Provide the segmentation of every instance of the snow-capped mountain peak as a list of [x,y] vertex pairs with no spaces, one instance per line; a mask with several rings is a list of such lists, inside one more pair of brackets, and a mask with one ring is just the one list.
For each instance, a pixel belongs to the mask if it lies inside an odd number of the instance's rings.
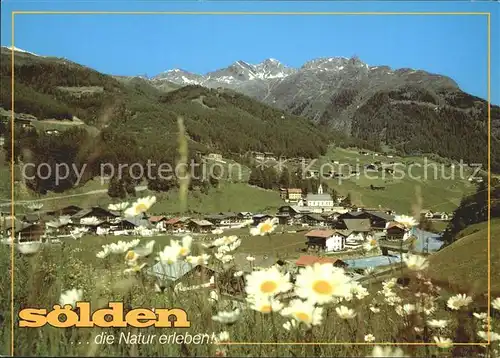
[[27,51],[16,47],[10,46],[1,46],[4,48],[8,49],[10,52],[13,48],[15,52],[19,52],[28,54],[39,57],[43,57],[39,55],[32,52]]

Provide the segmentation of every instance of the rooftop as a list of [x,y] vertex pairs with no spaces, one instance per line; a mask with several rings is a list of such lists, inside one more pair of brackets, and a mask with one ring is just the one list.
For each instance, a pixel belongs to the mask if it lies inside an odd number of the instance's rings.
[[327,230],[315,229],[317,230],[312,230],[305,234],[306,237],[315,237],[326,238],[330,237],[335,234],[335,230]]

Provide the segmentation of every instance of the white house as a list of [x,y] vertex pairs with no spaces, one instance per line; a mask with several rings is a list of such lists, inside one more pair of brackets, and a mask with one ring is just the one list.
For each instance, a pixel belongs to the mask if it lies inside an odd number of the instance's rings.
[[329,252],[336,251],[340,251],[344,250],[346,238],[342,235],[337,233],[327,238],[325,243],[326,245],[326,251]]

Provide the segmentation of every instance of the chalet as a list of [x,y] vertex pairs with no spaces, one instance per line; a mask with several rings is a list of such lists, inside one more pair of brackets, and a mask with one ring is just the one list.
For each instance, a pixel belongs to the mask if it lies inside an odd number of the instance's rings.
[[372,231],[371,226],[370,219],[368,218],[364,219],[358,218],[354,218],[356,219],[344,219],[340,220],[339,224],[342,225],[343,222],[343,226],[337,226],[345,230],[349,230],[354,233],[359,234],[366,234]]
[[45,227],[41,224],[31,224],[23,227],[19,228],[16,229],[15,234],[16,238],[18,238],[19,242],[30,241],[37,241],[41,239],[45,232]]
[[209,215],[204,217],[205,220],[209,221],[216,226],[224,226],[226,223],[226,219],[225,215],[219,214],[215,214],[213,215]]
[[275,153],[270,152],[265,152],[264,155],[264,159],[267,160],[274,160],[275,162],[276,158],[274,154]]
[[165,227],[168,231],[172,231],[185,230],[190,219],[189,217],[178,217],[176,218],[172,218],[165,221]]
[[140,227],[147,228],[152,228],[153,226],[154,225],[150,222],[151,221],[140,216],[135,216],[137,217],[128,217],[125,219],[120,220],[120,225],[125,224],[127,228],[131,229]]
[[287,224],[293,224],[297,220],[302,218],[306,214],[310,213],[309,208],[301,206],[291,206],[287,205],[279,208],[276,216],[282,225]]
[[168,287],[173,287],[173,285],[180,283],[186,287],[210,283],[211,278],[215,276],[215,270],[206,266],[197,264],[193,264],[183,261],[176,261],[174,264],[165,265],[159,262],[146,271],[146,274],[155,278],[157,286],[164,291]]
[[308,249],[316,249],[325,250],[327,246],[326,244],[327,240],[335,236],[336,232],[335,230],[325,229],[316,229],[312,230],[305,234],[307,241],[307,245]]
[[101,221],[108,221],[116,218],[120,215],[116,213],[99,207],[93,207],[89,209],[85,209],[81,210],[72,216],[73,221],[79,221],[82,219],[91,217],[95,217]]
[[207,233],[214,229],[214,224],[211,222],[206,220],[200,219],[202,220],[196,219],[190,219],[187,225],[188,229],[192,232],[201,233]]
[[302,217],[302,223],[305,224],[312,226],[324,226],[326,221],[321,215],[315,214],[304,214]]
[[20,220],[16,218],[14,218],[14,222],[12,222],[12,217],[3,217],[2,227],[2,231],[3,235],[8,237],[12,236],[12,232],[16,233],[18,231],[30,225],[31,224],[24,223]]
[[394,219],[394,215],[388,214],[386,212],[380,211],[365,211],[363,212],[367,213],[371,224],[371,227],[375,229],[384,229],[389,221],[393,221]]
[[233,212],[221,212],[218,214],[224,216],[224,220],[223,224],[231,226],[233,224],[237,224],[243,221],[238,215],[237,213]]
[[266,214],[255,214],[257,215],[253,215],[252,220],[253,218],[253,223],[254,225],[258,225],[260,223],[273,218],[273,216]]
[[296,266],[301,267],[311,266],[317,263],[324,264],[331,264],[335,266],[336,267],[342,267],[344,268],[348,266],[345,262],[339,259],[335,258],[324,257],[320,257],[308,255],[303,255],[298,258],[296,262],[295,261]]
[[387,224],[386,231],[386,239],[389,240],[403,240],[405,237],[406,232],[406,228],[403,225],[396,222],[390,222]]
[[420,213],[421,217],[428,219],[432,219],[434,214],[432,211],[428,210],[422,210]]
[[241,222],[252,219],[253,214],[250,212],[241,212],[237,213],[237,216],[240,221]]
[[40,223],[41,221],[41,215],[37,214],[26,214],[22,216],[21,215],[21,219],[24,223],[35,224]]
[[450,215],[444,212],[435,212],[437,213],[433,213],[431,220],[442,221],[446,221],[450,220]]
[[366,212],[360,210],[358,211],[351,211],[343,213],[340,216],[339,214],[338,220],[341,221],[345,219],[369,219],[370,217],[370,215]]
[[160,230],[165,230],[166,228],[166,223],[168,220],[169,219],[165,216],[152,216],[148,218],[149,223],[153,226]]
[[287,189],[285,188],[280,188],[280,197],[282,200],[286,200],[287,198]]

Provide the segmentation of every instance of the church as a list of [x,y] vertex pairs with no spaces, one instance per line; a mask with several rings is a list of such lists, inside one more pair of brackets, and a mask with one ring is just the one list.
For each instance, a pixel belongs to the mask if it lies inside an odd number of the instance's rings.
[[302,202],[302,206],[306,206],[309,207],[311,212],[315,212],[320,213],[328,211],[332,211],[335,205],[334,201],[330,194],[322,192],[324,191],[321,183],[316,194],[308,193],[304,200]]

